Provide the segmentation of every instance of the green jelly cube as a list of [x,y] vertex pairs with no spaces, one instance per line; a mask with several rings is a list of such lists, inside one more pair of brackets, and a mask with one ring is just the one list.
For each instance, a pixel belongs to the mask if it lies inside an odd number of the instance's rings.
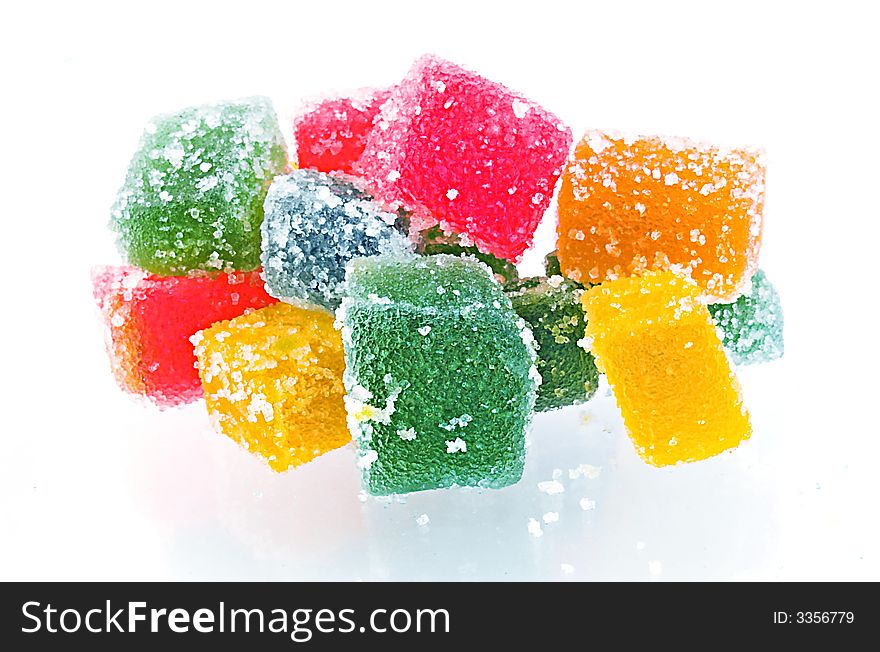
[[459,256],[464,255],[472,256],[489,266],[499,282],[503,284],[519,278],[516,266],[511,262],[480,251],[475,246],[463,244],[459,235],[446,233],[437,225],[419,233],[418,237],[419,245],[419,252],[428,255],[446,254]]
[[504,487],[519,481],[523,472],[526,433],[534,406],[538,376],[531,332],[519,318],[488,267],[470,256],[382,256],[354,259],[347,267],[348,294],[338,311],[346,357],[346,383],[349,426],[360,450],[358,465],[362,470],[365,488],[372,494],[383,495],[457,486]]
[[571,287],[582,288],[589,288],[598,285],[590,282],[584,283],[575,281],[564,276],[561,271],[561,267],[556,249],[546,255],[544,259],[545,275],[547,278],[551,278],[555,276],[563,276]]
[[177,113],[157,117],[146,128],[112,210],[111,227],[117,232],[119,248],[130,263],[157,274],[178,275],[194,270],[252,270],[260,265],[261,224],[266,191],[274,176],[286,171],[287,154],[274,111],[268,99],[258,97],[185,109]]
[[506,285],[505,290],[517,314],[524,319],[533,332],[537,349],[537,368],[542,378],[536,401],[536,411],[546,411],[587,401],[596,391],[599,376],[592,354],[584,348],[586,320],[581,304],[582,286],[555,274],[549,278],[528,278]]
[[562,276],[560,263],[556,249],[546,255],[544,260],[545,268],[545,273],[547,277],[556,276]]
[[781,357],[784,352],[783,326],[784,322],[782,309],[777,291],[767,278],[763,271],[759,270],[751,279],[751,291],[742,295],[734,303],[708,305],[708,309],[723,334],[723,344],[735,364],[742,365],[771,361]]

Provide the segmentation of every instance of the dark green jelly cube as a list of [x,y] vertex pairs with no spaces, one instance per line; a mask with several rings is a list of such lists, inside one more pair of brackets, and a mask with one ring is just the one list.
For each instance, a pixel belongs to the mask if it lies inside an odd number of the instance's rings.
[[545,273],[547,277],[556,276],[562,276],[561,267],[556,250],[554,250],[546,255],[544,260],[545,266]]
[[425,255],[449,254],[458,256],[465,255],[473,256],[490,267],[499,282],[503,284],[519,278],[516,266],[511,262],[480,251],[474,245],[463,245],[459,236],[455,234],[447,234],[437,225],[419,233],[418,239],[419,252]]
[[111,227],[118,233],[118,244],[128,262],[156,274],[176,275],[195,270],[252,270],[260,265],[261,224],[266,191],[274,176],[286,171],[287,155],[274,110],[268,99],[259,97],[185,109],[177,113],[157,117],[146,128],[112,210]]
[[517,314],[524,319],[532,330],[537,348],[537,368],[543,379],[537,393],[536,410],[545,411],[584,402],[591,398],[598,385],[598,373],[592,354],[583,347],[585,334],[586,320],[581,304],[583,287],[556,274],[548,278],[528,278],[506,285],[505,290]]
[[561,267],[556,249],[546,255],[544,260],[545,272],[545,276],[550,279],[554,276],[563,276],[571,287],[580,288],[589,288],[597,284],[587,282],[587,283],[578,282],[564,276],[561,271]]
[[723,344],[735,364],[742,365],[771,361],[781,357],[784,352],[783,328],[784,324],[783,313],[778,292],[760,269],[752,278],[750,291],[742,295],[733,303],[710,304],[708,308],[716,323],[723,333]]
[[538,377],[531,332],[519,318],[489,268],[472,257],[403,255],[354,259],[347,267],[347,295],[338,311],[346,357],[346,400],[350,428],[358,446],[364,486],[371,494],[382,495],[458,486],[500,488],[518,482],[523,472],[526,433],[534,406]]

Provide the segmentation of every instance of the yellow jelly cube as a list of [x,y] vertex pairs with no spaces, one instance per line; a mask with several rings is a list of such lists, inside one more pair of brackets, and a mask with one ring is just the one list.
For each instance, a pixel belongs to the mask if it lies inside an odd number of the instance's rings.
[[341,447],[350,441],[343,398],[344,390],[342,379],[344,363],[341,335],[333,327],[333,317],[325,312],[294,307],[281,302],[214,325],[192,337],[208,410],[218,430],[267,460],[273,470],[283,471],[307,462],[328,451]]
[[738,383],[731,369],[707,307],[700,301],[700,290],[694,282],[669,272],[649,272],[640,277],[619,278],[591,288],[584,294],[583,303],[587,316],[586,336],[600,370],[605,372],[621,410],[625,425],[641,457],[650,464],[660,466],[705,459],[734,447],[750,436],[751,428]]

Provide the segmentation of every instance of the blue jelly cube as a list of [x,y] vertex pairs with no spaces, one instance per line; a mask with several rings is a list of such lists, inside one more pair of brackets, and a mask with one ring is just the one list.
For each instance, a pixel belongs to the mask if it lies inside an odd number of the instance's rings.
[[294,170],[291,174],[275,177],[264,203],[265,217],[262,227],[263,243],[262,260],[268,293],[288,303],[334,310],[339,304],[343,294],[346,263],[355,258],[385,253],[405,253],[414,247],[406,236],[398,214],[385,211],[366,194],[347,181],[313,170]]

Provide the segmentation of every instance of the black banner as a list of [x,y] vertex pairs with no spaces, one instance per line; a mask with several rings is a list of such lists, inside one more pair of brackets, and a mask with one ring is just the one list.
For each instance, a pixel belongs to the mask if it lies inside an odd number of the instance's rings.
[[192,649],[193,644],[214,645],[225,641],[252,646],[259,650],[332,649],[366,643],[388,649],[411,649],[413,645],[512,645],[517,650],[529,645],[596,646],[603,642],[627,645],[638,642],[705,648],[719,643],[820,642],[837,645],[870,640],[877,627],[878,601],[872,584],[762,584],[402,583],[202,583],[198,584],[144,583],[14,583],[3,585],[0,606],[0,642],[6,650],[51,650],[86,644],[89,650],[118,650],[131,643],[161,645],[163,650]]

